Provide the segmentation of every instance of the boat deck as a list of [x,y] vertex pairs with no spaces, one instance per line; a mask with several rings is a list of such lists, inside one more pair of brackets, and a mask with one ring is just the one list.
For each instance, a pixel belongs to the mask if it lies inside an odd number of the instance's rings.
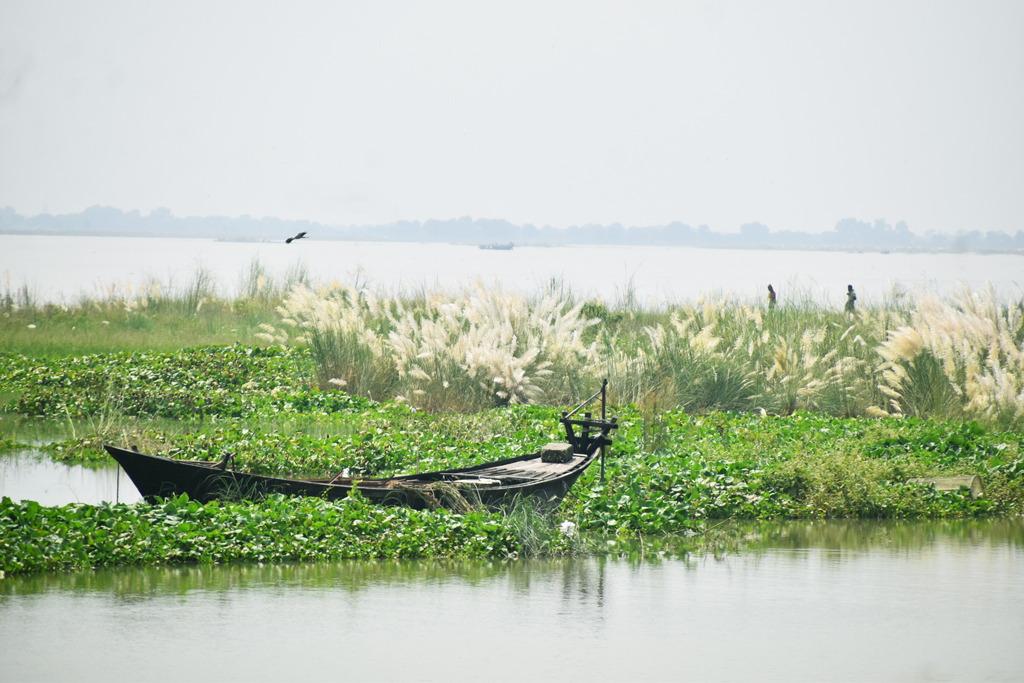
[[483,477],[505,479],[540,480],[559,476],[585,460],[587,456],[576,453],[570,461],[563,463],[554,463],[544,462],[539,458],[493,467],[475,471],[471,474]]
[[503,486],[541,482],[559,477],[585,462],[589,456],[576,454],[569,461],[562,463],[544,462],[539,456],[509,463],[462,472],[446,471],[421,475],[404,475],[386,479],[348,477],[344,478],[305,480],[318,483],[348,484],[357,483],[362,488],[390,487],[397,484],[406,485],[424,485],[440,482],[471,484],[478,486]]

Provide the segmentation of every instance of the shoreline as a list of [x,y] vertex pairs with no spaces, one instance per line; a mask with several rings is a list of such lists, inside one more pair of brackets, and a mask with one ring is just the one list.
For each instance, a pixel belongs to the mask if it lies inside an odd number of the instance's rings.
[[[597,243],[589,242],[569,243],[526,240],[522,242],[515,242],[515,249],[528,248],[554,249],[559,248],[601,248],[642,247],[704,249],[715,249],[736,251],[804,252],[857,254],[870,253],[882,255],[897,254],[929,254],[1024,255],[1024,248],[990,249],[975,249],[956,247],[928,247],[877,245],[850,246],[780,245],[735,245],[724,243],[707,244],[662,242],[605,242]],[[125,231],[99,231],[87,232],[68,230],[45,231],[33,230],[0,229],[0,235],[51,237],[107,237],[141,239],[179,239],[202,240],[221,243],[256,244],[281,244],[284,240],[264,238],[249,238],[234,236],[212,236],[202,233],[183,234],[179,233],[157,233],[143,234]],[[372,240],[365,237],[318,236],[315,241],[381,245],[396,244],[408,244],[462,246],[478,248],[481,242],[440,240]]]

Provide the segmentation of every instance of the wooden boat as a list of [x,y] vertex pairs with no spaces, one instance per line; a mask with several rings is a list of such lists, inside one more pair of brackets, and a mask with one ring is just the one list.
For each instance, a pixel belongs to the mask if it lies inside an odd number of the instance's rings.
[[[190,499],[206,502],[216,498],[257,499],[276,494],[322,497],[331,500],[345,498],[356,487],[363,497],[378,504],[411,506],[417,508],[451,507],[458,508],[477,503],[493,508],[511,504],[518,498],[533,497],[545,503],[556,504],[568,493],[577,479],[599,456],[603,457],[604,447],[611,444],[610,430],[617,428],[616,419],[596,419],[585,413],[582,419],[573,419],[573,415],[596,395],[570,413],[563,413],[560,421],[566,429],[568,444],[573,448],[566,462],[549,462],[543,451],[469,467],[376,479],[337,476],[332,479],[290,479],[237,471],[228,467],[230,454],[219,462],[179,460],[111,446],[104,447],[124,470],[144,498],[151,502],[158,498],[188,494]],[[606,382],[599,394],[604,394]]]
[[515,247],[513,242],[502,244],[498,243],[484,244],[480,244],[478,248],[485,250],[511,250]]

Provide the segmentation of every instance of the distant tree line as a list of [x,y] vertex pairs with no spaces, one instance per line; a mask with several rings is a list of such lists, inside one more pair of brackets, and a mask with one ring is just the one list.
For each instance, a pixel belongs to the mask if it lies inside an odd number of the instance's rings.
[[730,248],[803,249],[880,249],[974,251],[1024,251],[1024,230],[1013,235],[995,231],[975,231],[952,234],[929,232],[922,236],[913,234],[902,220],[894,226],[881,219],[870,223],[851,218],[840,220],[830,232],[773,231],[759,222],[744,224],[738,233],[718,233],[703,225],[694,228],[679,221],[657,226],[625,227],[620,224],[572,226],[564,229],[529,224],[517,225],[501,219],[474,219],[468,216],[449,220],[403,221],[380,225],[334,226],[303,220],[242,217],[175,217],[168,208],[158,208],[144,216],[138,211],[125,212],[111,207],[93,206],[77,214],[22,216],[9,207],[0,210],[0,234],[94,235],[156,237],[191,237],[251,241],[277,241],[305,230],[313,239],[390,242],[494,243],[513,242],[520,245],[665,245]]

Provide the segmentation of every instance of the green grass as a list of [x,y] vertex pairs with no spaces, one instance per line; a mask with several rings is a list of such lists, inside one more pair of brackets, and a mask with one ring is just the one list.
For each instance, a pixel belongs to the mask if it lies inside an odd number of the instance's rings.
[[140,351],[161,352],[199,346],[254,342],[259,325],[277,321],[280,317],[274,310],[274,302],[263,304],[240,300],[236,301],[213,301],[203,306],[199,311],[189,310],[175,302],[164,305],[152,304],[145,310],[126,311],[123,304],[108,302],[70,308],[52,305],[0,312],[0,340],[5,351],[34,357],[53,358],[120,351]]
[[148,282],[138,289],[130,289],[126,286],[111,286],[96,296],[83,295],[73,302],[58,304],[37,301],[25,286],[13,292],[9,284],[0,296],[0,349],[12,353],[51,358],[102,353],[140,351],[160,352],[200,346],[253,342],[262,324],[275,323],[281,318],[277,310],[291,286],[309,281],[308,271],[299,263],[282,276],[275,279],[257,257],[240,276],[235,297],[219,297],[212,273],[199,267],[189,281],[177,287],[170,283]]

